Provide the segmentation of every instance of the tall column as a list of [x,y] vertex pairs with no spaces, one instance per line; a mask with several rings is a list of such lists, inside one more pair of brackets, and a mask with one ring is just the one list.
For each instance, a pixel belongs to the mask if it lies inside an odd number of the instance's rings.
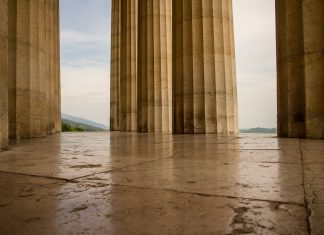
[[17,96],[16,95],[16,66],[17,66],[16,62],[17,52],[16,54],[17,43],[16,45],[17,39],[17,2],[18,1],[14,0],[8,2],[8,32],[9,36],[8,53],[8,89],[9,87],[8,94],[8,104],[9,126],[9,139],[16,139],[17,130],[16,103]]
[[324,138],[324,108],[323,104],[324,96],[324,58],[323,54],[324,46],[324,2],[320,0],[297,0],[281,0],[283,1],[276,0],[277,36],[277,52],[278,86],[278,133],[280,137],[319,138]]
[[194,0],[190,1],[182,0],[174,0],[172,9],[173,13],[173,113],[173,133],[212,133],[225,134],[238,133],[236,79],[232,5],[232,0]]
[[53,132],[54,125],[52,121],[52,114],[53,112],[51,99],[52,95],[51,82],[51,39],[52,35],[51,28],[51,19],[50,14],[51,10],[50,8],[51,4],[51,0],[45,0],[45,53],[45,77],[46,99],[46,129],[47,133],[53,133],[54,131]]
[[[9,115],[9,138],[23,138],[44,137],[48,133],[54,133],[54,116],[59,121],[60,112],[58,108],[53,109],[55,105],[58,107],[59,93],[59,70],[58,33],[54,34],[49,30],[55,27],[58,31],[58,0],[13,0],[8,2],[9,21],[7,26],[9,35],[8,58],[8,81],[9,93],[8,97]],[[52,83],[56,85],[56,93],[52,92],[53,88]],[[60,129],[60,125],[57,120],[56,130]],[[56,49],[56,54],[51,51]]]
[[[39,57],[38,69],[39,73],[39,86],[38,84],[39,94],[38,99],[35,100],[37,106],[39,111],[39,124],[36,128],[36,134],[38,131],[38,136],[39,136],[43,137],[47,135],[46,126],[46,86],[45,65],[46,65],[45,61],[46,55],[45,57],[46,35],[46,24],[45,20],[46,16],[46,0],[39,0],[39,29],[38,33],[39,41],[39,51],[38,49]],[[35,137],[35,135],[32,136]]]
[[0,0],[0,151],[8,147],[8,0]]
[[40,67],[40,63],[43,63],[39,60],[42,58],[41,47],[42,40],[40,32],[44,29],[43,24],[43,19],[41,18],[44,8],[44,1],[39,0],[35,1],[29,1],[30,13],[30,33],[29,37],[30,39],[30,43],[29,47],[30,53],[29,63],[30,69],[29,86],[30,108],[30,124],[29,137],[42,137],[46,136],[45,121],[45,92],[43,84],[44,79],[42,71],[42,67]]
[[121,47],[120,49],[121,37],[121,0],[112,0],[112,28],[111,33],[112,31],[111,40],[111,60],[110,93],[110,128],[113,132],[119,130],[119,92],[120,70],[120,63],[121,65],[120,55]]
[[171,43],[171,34],[167,31],[171,29],[171,15],[170,10],[171,0],[145,0],[139,1],[138,36],[138,81],[137,85],[138,111],[138,132],[159,132],[168,133],[172,132],[170,122],[172,104],[170,99],[172,91],[172,84],[169,71],[171,70],[169,61],[172,60],[170,51]]
[[17,23],[16,46],[16,109],[16,138],[31,138],[30,131],[31,114],[30,111],[30,97],[31,93],[30,86],[30,70],[31,66],[30,55],[30,49],[31,45],[30,38],[30,9],[29,0],[17,0]]
[[54,72],[53,76],[54,80],[54,115],[55,133],[57,133],[61,131],[61,120],[60,115],[61,117],[60,108],[60,81],[59,66],[60,68],[59,59],[60,52],[59,49],[59,0],[55,0],[53,3],[53,68]]
[[27,0],[17,1],[12,0],[9,6],[9,13],[14,15],[10,16],[13,22],[9,22],[9,33],[10,37],[9,54],[9,85],[10,89],[9,98],[10,138],[23,138],[42,137],[46,136],[45,121],[45,100],[44,69],[44,53],[45,27],[44,22],[45,8],[45,4],[43,0],[36,1],[25,1]]
[[61,64],[60,37],[60,0],[58,0],[57,3],[57,29],[56,27],[57,33],[57,57],[56,61],[57,63],[57,85],[58,89],[57,100],[58,107],[57,116],[58,121],[57,132],[61,132],[62,131],[61,112],[61,71],[60,66],[61,68]]
[[60,16],[59,11],[60,7],[59,0],[45,0],[45,16],[44,20],[45,24],[45,70],[46,110],[46,129],[48,134],[57,133],[61,131],[61,110],[60,69]]
[[137,70],[136,72],[137,62],[137,55],[136,51],[137,43],[137,0],[122,0],[121,3],[121,73],[120,82],[119,109],[120,115],[119,122],[120,120],[119,126],[121,131],[137,131],[137,108],[136,99],[137,101],[136,92],[137,94],[136,88]]

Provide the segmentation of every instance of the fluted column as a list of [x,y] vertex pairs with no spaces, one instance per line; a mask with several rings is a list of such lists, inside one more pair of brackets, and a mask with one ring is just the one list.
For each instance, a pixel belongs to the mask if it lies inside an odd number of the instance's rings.
[[119,121],[120,121],[119,126],[121,131],[137,131],[137,93],[136,89],[137,69],[137,55],[136,51],[137,45],[137,0],[122,0],[121,3],[121,59],[121,69],[119,103],[120,108]]
[[20,135],[23,137],[42,137],[46,136],[45,119],[45,93],[43,68],[41,59],[43,58],[43,52],[41,48],[43,45],[43,41],[44,37],[41,37],[44,29],[43,20],[42,16],[45,10],[44,1],[38,0],[34,0],[29,2],[30,19],[29,28],[30,26],[29,39],[30,44],[29,47],[29,70],[30,74],[28,83],[29,83],[29,97],[30,127],[29,134]]
[[55,0],[53,4],[53,62],[54,72],[53,76],[54,80],[54,102],[53,100],[54,106],[54,129],[55,133],[57,133],[61,131],[61,117],[60,98],[60,77],[59,70],[60,64],[59,56],[60,58],[59,39],[60,41],[59,34],[60,27],[59,22],[59,0]]
[[53,84],[52,79],[53,81],[51,61],[52,61],[52,39],[52,23],[53,21],[51,15],[51,4],[53,0],[45,0],[45,8],[46,6],[45,13],[45,33],[46,31],[45,38],[45,76],[46,98],[46,129],[48,134],[54,133],[54,127],[53,112],[54,114],[52,98],[53,94],[53,90],[52,88]]
[[16,51],[17,43],[16,45],[17,39],[17,0],[8,1],[8,32],[9,36],[8,47],[8,88],[9,88],[8,93],[8,105],[9,127],[9,138],[12,139],[16,138],[17,129],[16,106],[16,98],[17,100],[16,91],[16,59],[17,55]]
[[55,62],[56,54],[55,40],[56,42],[55,33],[56,26],[55,17],[55,2],[58,0],[51,0],[49,1],[49,5],[50,13],[49,11],[50,29],[50,36],[49,40],[50,46],[50,77],[51,95],[50,99],[51,105],[51,109],[52,109],[50,118],[51,124],[50,133],[55,133],[56,131],[56,121],[55,114],[57,110],[56,103],[55,104],[56,97],[55,99],[56,91],[56,66]]
[[111,42],[111,59],[110,92],[110,128],[113,132],[119,130],[119,92],[120,70],[121,61],[120,56],[121,47],[120,49],[121,37],[121,0],[112,0],[112,19]]
[[232,0],[194,0],[190,1],[182,0],[173,0],[173,7],[173,104],[173,129],[174,133],[210,133],[229,134],[238,132],[237,109],[237,101],[233,25],[232,4]]
[[171,0],[144,0],[139,2],[138,49],[138,81],[137,85],[138,109],[138,132],[159,132],[168,133],[172,132],[170,122],[172,101],[171,100],[172,84],[169,71],[171,71],[171,65],[170,61],[172,60],[170,51],[171,43],[171,28],[171,14],[170,10]]
[[17,0],[17,18],[16,51],[16,116],[16,138],[31,138],[30,129],[31,120],[30,105],[30,97],[31,93],[30,86],[30,70],[31,66],[30,55],[30,49],[31,45],[30,38],[30,16],[31,14],[30,9],[29,0]]
[[324,96],[324,58],[323,54],[324,46],[324,2],[320,0],[281,0],[276,0],[276,7],[277,29],[277,52],[278,86],[278,133],[280,137],[319,138],[324,138],[324,108],[323,104]]
[[0,151],[8,147],[8,0],[0,0]]
[[[54,106],[59,107],[59,71],[58,17],[58,0],[13,0],[8,2],[8,25],[7,25],[9,37],[8,56],[8,81],[9,93],[8,98],[9,114],[9,137],[13,139],[18,138],[24,138],[43,137],[50,133],[54,133],[54,114],[56,118],[56,133],[60,128],[59,120],[60,114],[59,108],[53,109]],[[56,93],[52,92],[52,81],[56,86]],[[51,29],[56,28],[56,35],[51,33]],[[57,17],[51,17],[54,13]],[[56,51],[55,57],[52,51]]]

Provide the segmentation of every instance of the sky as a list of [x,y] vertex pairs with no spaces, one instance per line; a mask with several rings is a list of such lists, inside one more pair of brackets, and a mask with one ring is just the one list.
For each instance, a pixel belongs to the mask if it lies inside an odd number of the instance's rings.
[[[109,98],[110,50],[111,0],[60,0],[61,20],[61,78],[62,100],[62,112],[68,114],[84,118],[107,125],[109,125]],[[239,114],[239,128],[265,127],[269,128],[276,127],[276,69],[275,26],[275,0],[233,0],[235,39],[237,71]]]
[[108,126],[109,118],[109,103],[110,49],[110,30],[111,0],[60,0],[60,8],[61,14],[60,18],[61,30],[61,76],[62,112],[68,114],[88,119]]

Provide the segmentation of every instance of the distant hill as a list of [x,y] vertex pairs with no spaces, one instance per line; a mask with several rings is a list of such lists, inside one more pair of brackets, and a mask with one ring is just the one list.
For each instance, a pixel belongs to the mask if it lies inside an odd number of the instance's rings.
[[99,132],[100,131],[106,131],[110,129],[106,126],[102,124],[91,121],[83,118],[77,117],[70,115],[62,113],[61,114],[62,120],[73,122],[75,124],[81,125],[81,124],[85,126],[86,128],[88,125],[88,128],[97,128]]
[[67,119],[62,119],[62,131],[65,132],[76,132],[89,131],[93,132],[102,131],[108,131],[105,129],[99,128],[97,127],[82,123],[75,122]]
[[255,128],[245,129],[240,129],[240,133],[264,133],[262,134],[267,133],[275,134],[277,133],[277,129],[275,128],[264,128],[259,127]]

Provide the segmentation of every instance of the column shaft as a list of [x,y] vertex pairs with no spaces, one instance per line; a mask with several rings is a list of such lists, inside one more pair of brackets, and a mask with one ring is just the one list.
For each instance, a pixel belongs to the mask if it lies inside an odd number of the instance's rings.
[[60,81],[59,66],[60,68],[59,59],[59,53],[60,55],[59,46],[59,0],[55,0],[53,4],[53,19],[54,17],[53,25],[53,58],[54,76],[53,74],[54,82],[54,113],[55,133],[57,133],[61,131],[61,123],[60,102]]
[[137,99],[136,95],[137,63],[137,55],[136,51],[137,39],[137,0],[126,0],[121,2],[121,66],[120,89],[120,94],[119,98],[120,110],[119,126],[121,131],[137,131],[137,105],[136,101]]
[[17,126],[16,105],[17,101],[16,82],[17,52],[16,54],[17,42],[17,0],[13,0],[8,2],[8,32],[9,36],[8,53],[8,80],[9,78],[8,85],[9,88],[8,93],[8,102],[9,124],[9,139],[16,139],[17,130]]
[[44,114],[45,116],[45,105],[44,101],[45,99],[45,95],[43,87],[43,77],[41,77],[40,56],[41,56],[40,51],[40,35],[41,23],[42,19],[40,18],[41,14],[40,8],[45,6],[41,5],[41,1],[40,0],[36,1],[30,1],[29,5],[30,9],[30,49],[30,75],[29,79],[30,111],[30,124],[29,137],[41,137],[46,136]]
[[324,138],[324,109],[322,103],[324,96],[324,81],[323,77],[324,71],[324,57],[322,53],[324,49],[324,2],[317,0],[298,1],[288,0],[281,1],[277,0],[276,5],[277,31],[277,47],[278,91],[278,133],[280,137],[315,138]]
[[8,148],[8,0],[0,0],[0,150]]
[[55,102],[56,98],[56,69],[56,65],[55,61],[56,57],[56,49],[55,45],[56,41],[55,36],[56,25],[55,20],[55,2],[58,0],[50,0],[50,73],[51,79],[50,77],[51,89],[51,104],[52,110],[50,119],[51,121],[51,133],[55,134],[56,130],[56,118],[57,107]]
[[167,133],[172,132],[170,122],[171,103],[170,94],[172,90],[169,68],[171,64],[168,60],[169,58],[171,62],[171,55],[170,51],[171,43],[167,41],[170,40],[170,32],[166,32],[171,29],[171,14],[166,12],[170,9],[171,0],[144,0],[139,3],[139,21],[138,28],[139,32],[138,53],[138,89],[138,132],[162,132]]
[[16,54],[16,138],[30,138],[30,124],[31,120],[30,105],[31,92],[30,81],[30,70],[31,66],[30,55],[31,51],[30,32],[30,7],[29,0],[17,0],[17,23]]
[[324,138],[324,61],[324,1],[320,0],[304,0],[303,12],[304,20],[304,26],[305,64],[305,89],[306,95],[305,99],[306,103],[306,136],[309,138]]
[[195,0],[191,1],[179,0],[174,0],[173,5],[173,110],[174,115],[173,122],[173,131],[176,133],[220,133],[225,134],[238,133],[237,114],[237,101],[233,26],[232,4],[231,0]]
[[[13,0],[8,3],[9,20],[7,25],[9,37],[8,56],[8,79],[9,95],[8,99],[9,113],[9,134],[10,138],[23,138],[44,137],[48,133],[52,133],[60,131],[59,84],[59,75],[58,12],[58,0],[35,0],[31,1],[25,0]],[[52,32],[55,27],[56,33]],[[54,111],[53,107],[56,107]],[[56,120],[56,126],[54,125]]]
[[111,40],[111,59],[110,92],[110,128],[113,132],[119,130],[119,93],[120,71],[120,67],[121,61],[120,56],[121,30],[121,0],[112,0],[112,28],[111,33],[112,31]]
[[52,39],[52,27],[51,6],[51,2],[54,0],[45,0],[46,7],[45,26],[46,30],[44,31],[46,32],[45,37],[45,77],[46,83],[45,81],[46,87],[46,125],[47,133],[49,134],[54,133],[54,127],[53,112],[52,98],[53,94],[52,83],[52,68],[51,64],[52,52],[51,47],[52,49],[51,37]]

